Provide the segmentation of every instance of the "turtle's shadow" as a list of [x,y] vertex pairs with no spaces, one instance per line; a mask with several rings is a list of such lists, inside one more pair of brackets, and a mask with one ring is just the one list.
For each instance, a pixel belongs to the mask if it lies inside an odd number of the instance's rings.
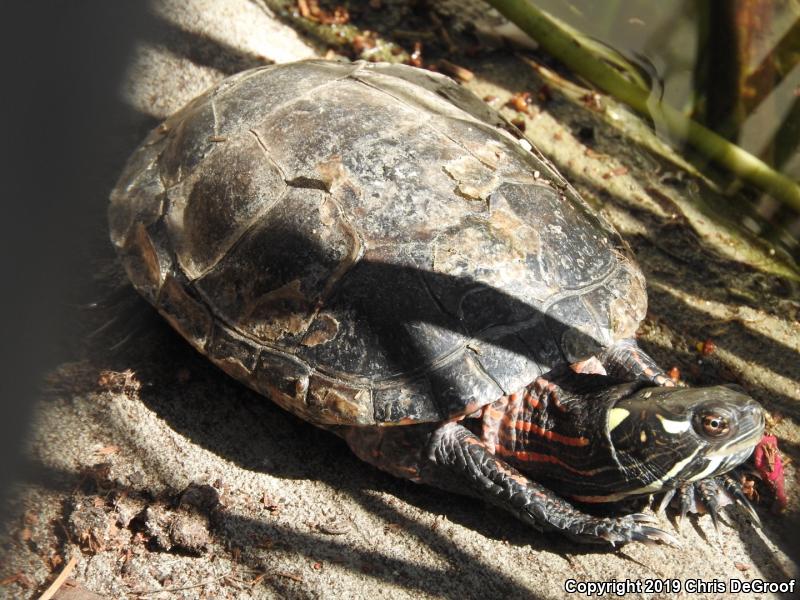
[[[442,539],[440,534],[410,520],[385,501],[383,494],[388,494],[428,514],[439,515],[486,538],[564,555],[607,554],[614,551],[609,546],[577,544],[555,533],[543,534],[520,524],[509,514],[482,501],[393,477],[359,460],[341,439],[286,412],[264,397],[238,383],[209,363],[206,358],[195,351],[142,300],[137,310],[147,311],[149,320],[144,335],[130,350],[136,358],[108,366],[132,368],[144,384],[140,393],[141,401],[178,433],[203,448],[247,471],[265,473],[280,479],[317,481],[346,494],[366,511],[383,519],[387,526],[400,525],[434,550],[452,554],[451,541]],[[761,548],[761,543],[754,534],[742,531],[740,535],[749,545]],[[164,368],[163,356],[169,356],[172,367]],[[284,493],[290,497],[292,490],[289,486]]]
[[[348,495],[367,511],[380,517],[390,524],[403,520],[403,526],[435,548],[438,535],[411,524],[381,498],[380,493],[387,493],[427,513],[440,515],[489,539],[506,541],[515,545],[529,545],[534,549],[567,554],[608,553],[608,546],[576,545],[556,534],[541,534],[528,527],[523,527],[509,514],[479,500],[393,477],[359,460],[343,440],[288,413],[264,397],[233,380],[194,350],[141,300],[135,310],[147,312],[146,323],[141,336],[126,351],[104,365],[113,369],[131,368],[143,384],[140,394],[141,401],[179,434],[244,470],[269,474],[281,479],[318,481]],[[170,356],[170,367],[165,369],[163,356]]]
[[[527,527],[520,527],[512,516],[471,498],[458,496],[392,478],[359,461],[342,440],[303,421],[279,408],[264,397],[239,384],[216,368],[203,356],[194,350],[141,300],[136,300],[133,310],[146,316],[146,322],[141,335],[126,345],[110,367],[120,370],[132,368],[144,385],[141,391],[141,400],[174,430],[199,445],[249,471],[262,472],[286,479],[310,479],[322,482],[348,495],[368,511],[390,521],[397,513],[370,490],[387,492],[430,514],[439,514],[488,538],[564,553],[579,553],[609,552],[607,547],[579,546],[555,535],[542,535]],[[478,290],[489,306],[504,306],[511,314],[525,314],[524,322],[539,321],[562,332],[571,329],[564,323],[548,323],[539,310],[483,283],[418,269],[377,263],[365,263],[365,272],[384,282],[407,281],[414,278],[436,278],[432,289]],[[404,323],[416,319],[413,313],[391,313],[389,328],[385,328],[386,308],[373,294],[363,294],[360,302],[354,304],[357,316],[368,325],[380,321],[373,333],[388,351],[387,358],[400,368],[418,367],[413,354],[413,339],[397,337]],[[289,247],[305,248],[312,263],[316,258],[313,242],[304,240],[287,240]],[[450,315],[442,313],[440,319],[426,312],[422,316],[442,328],[454,328]],[[415,528],[417,536],[434,548],[443,543],[437,535]],[[404,346],[404,352],[392,352],[393,344]],[[517,350],[518,346],[507,344],[506,350]],[[761,545],[748,536],[749,545]],[[474,332],[479,340],[484,330]],[[492,339],[493,343],[503,343],[503,339]],[[171,367],[165,368],[167,356]]]
[[607,546],[577,545],[557,534],[542,534],[526,526],[521,528],[512,515],[476,499],[395,478],[359,460],[341,439],[288,413],[263,396],[243,386],[215,367],[202,355],[193,349],[147,304],[128,289],[129,311],[138,314],[142,323],[135,341],[126,342],[117,353],[102,352],[94,359],[100,366],[115,370],[132,369],[143,385],[140,394],[141,401],[178,433],[200,446],[248,471],[266,473],[282,479],[316,480],[347,494],[367,511],[391,523],[402,518],[405,530],[413,529],[415,535],[434,548],[443,543],[436,534],[411,523],[374,492],[386,492],[427,513],[440,515],[487,538],[559,553],[608,553]]

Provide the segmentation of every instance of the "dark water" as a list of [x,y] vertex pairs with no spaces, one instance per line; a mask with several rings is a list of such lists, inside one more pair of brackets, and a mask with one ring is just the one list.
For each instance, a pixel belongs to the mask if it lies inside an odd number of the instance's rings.
[[[725,93],[724,62],[728,56],[720,41],[723,36],[709,34],[709,28],[720,28],[719,14],[703,14],[703,6],[709,4],[685,0],[654,2],[647,0],[538,0],[537,5],[586,35],[617,51],[637,67],[661,101],[700,120],[704,120],[703,109],[712,94]],[[755,50],[747,68],[753,70],[763,63],[777,63],[777,70],[762,87],[763,98],[748,110],[740,124],[726,133],[728,138],[794,181],[800,181],[800,1],[771,2],[770,14],[759,16],[760,29],[757,25],[737,31],[740,36],[749,37]],[[720,172],[724,185],[735,189],[734,217],[745,229],[786,250],[798,261],[800,257],[800,215],[767,195],[746,186],[740,189]],[[669,139],[679,149],[685,142],[679,139]],[[713,126],[714,114],[706,120]],[[657,133],[667,137],[655,124]]]

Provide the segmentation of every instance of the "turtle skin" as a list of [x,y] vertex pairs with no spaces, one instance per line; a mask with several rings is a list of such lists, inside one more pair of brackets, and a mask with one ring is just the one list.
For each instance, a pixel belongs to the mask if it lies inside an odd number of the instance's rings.
[[[253,69],[227,78],[155,128],[131,157],[110,197],[110,235],[132,284],[187,341],[229,374],[305,420],[343,435],[359,455],[376,454],[369,437],[386,426],[422,426],[432,432],[414,443],[428,448],[437,439],[442,447],[429,453],[429,462],[452,467],[459,459],[447,447],[486,453],[469,470],[505,472],[508,485],[523,478],[459,421],[569,365],[622,379],[670,385],[659,366],[635,345],[634,334],[646,311],[645,281],[626,244],[606,219],[586,203],[547,160],[484,102],[442,75],[398,65],[313,60]],[[603,531],[577,536],[620,541],[649,538],[640,522],[630,519]],[[371,462],[392,472],[396,465],[382,459]]]
[[[734,481],[724,474],[745,461],[763,435],[764,415],[759,404],[734,387],[688,388],[655,388],[644,382],[623,382],[606,376],[579,374],[569,369],[557,369],[518,392],[505,397],[458,421],[397,427],[344,427],[337,429],[359,457],[395,475],[463,494],[475,496],[508,511],[538,530],[558,532],[579,542],[620,544],[631,541],[677,543],[674,537],[654,526],[655,518],[638,513],[615,518],[595,517],[573,504],[621,503],[664,492],[660,513],[676,492],[680,501],[680,516],[699,511],[695,497],[712,516],[716,527],[720,506],[731,504],[759,525],[754,510]],[[724,428],[708,424],[725,423]]]

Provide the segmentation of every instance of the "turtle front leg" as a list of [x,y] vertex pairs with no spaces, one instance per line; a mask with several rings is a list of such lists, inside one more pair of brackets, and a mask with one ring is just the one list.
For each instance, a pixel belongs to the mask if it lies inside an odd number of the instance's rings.
[[615,377],[625,380],[645,380],[660,386],[674,387],[675,383],[664,372],[653,359],[640,348],[634,339],[623,339],[608,348],[598,357],[609,376]]
[[458,423],[447,423],[432,433],[427,449],[428,465],[424,465],[420,471],[422,481],[441,487],[444,482],[451,491],[478,497],[510,513],[540,531],[557,531],[579,542],[623,544],[631,541],[677,543],[673,536],[650,525],[656,520],[646,515],[635,514],[617,518],[600,518],[589,515],[578,510],[562,498],[531,480],[489,451],[477,436]]
[[677,540],[670,534],[651,526],[657,519],[640,513],[616,518],[595,517],[580,511],[558,495],[534,482],[490,452],[479,438],[459,423],[450,422],[438,427],[432,424],[398,427],[345,427],[336,429],[359,457],[389,473],[457,493],[482,499],[510,513],[540,531],[557,531],[579,542],[621,544],[633,541],[650,543],[661,542],[677,545]]

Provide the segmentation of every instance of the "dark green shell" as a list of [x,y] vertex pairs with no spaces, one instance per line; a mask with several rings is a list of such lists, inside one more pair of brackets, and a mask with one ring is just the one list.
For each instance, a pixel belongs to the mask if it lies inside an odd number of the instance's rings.
[[304,418],[319,424],[369,424],[437,421],[470,411],[522,387],[557,364],[586,358],[618,339],[632,336],[647,307],[643,278],[614,229],[591,209],[531,145],[510,134],[498,113],[444,76],[398,65],[310,61],[253,69],[225,80],[155,129],[130,160],[111,198],[111,237],[135,286],[187,340],[230,374]]

